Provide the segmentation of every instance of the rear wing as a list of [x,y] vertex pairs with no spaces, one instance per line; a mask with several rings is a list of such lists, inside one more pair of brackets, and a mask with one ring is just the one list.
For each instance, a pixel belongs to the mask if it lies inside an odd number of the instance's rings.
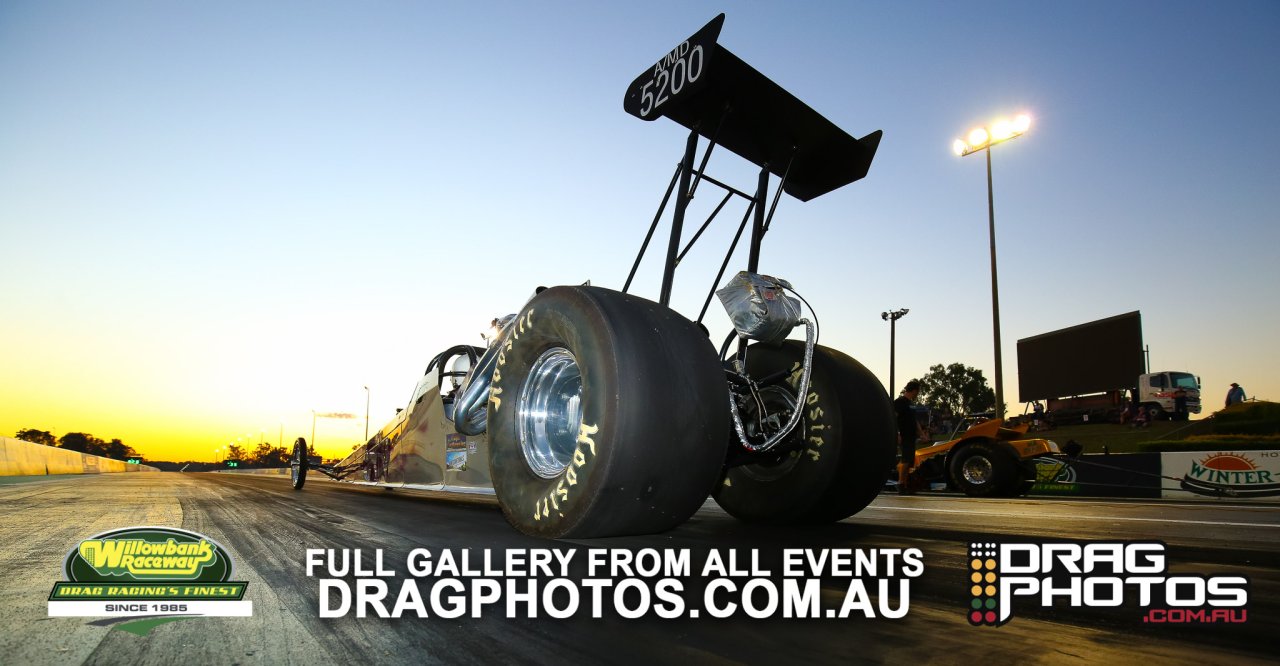
[[[690,129],[684,152],[621,291],[627,294],[669,201],[675,202],[658,303],[669,305],[677,266],[732,197],[750,202],[695,322],[700,324],[749,222],[751,226],[746,271],[757,273],[763,240],[768,231],[782,191],[806,202],[866,176],[882,135],[878,130],[860,139],[855,139],[717,43],[725,17],[722,13],[662,57],[630,84],[624,97],[623,110],[647,122],[665,116]],[[761,168],[754,193],[734,188],[704,173],[711,154],[718,144]],[[688,205],[702,181],[725,190],[724,197],[685,245],[682,232]],[[699,164],[695,164],[700,136],[709,142]],[[780,179],[770,204],[768,200],[770,175]]]
[[716,42],[726,15],[720,14],[636,78],[627,88],[623,110],[647,122],[665,116],[782,179],[783,191],[804,202],[866,177],[883,132],[877,130],[857,140]]

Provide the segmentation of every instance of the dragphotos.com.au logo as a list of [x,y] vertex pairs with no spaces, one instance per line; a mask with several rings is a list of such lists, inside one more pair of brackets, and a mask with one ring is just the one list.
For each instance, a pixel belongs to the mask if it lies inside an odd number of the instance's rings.
[[1248,580],[1242,576],[1209,576],[1192,573],[1170,574],[1163,542],[1033,542],[1005,543],[969,542],[968,555],[969,608],[966,616],[972,626],[999,626],[1011,621],[1015,607],[1038,606],[1042,608],[1129,608],[1146,623],[1242,623],[1247,621]]

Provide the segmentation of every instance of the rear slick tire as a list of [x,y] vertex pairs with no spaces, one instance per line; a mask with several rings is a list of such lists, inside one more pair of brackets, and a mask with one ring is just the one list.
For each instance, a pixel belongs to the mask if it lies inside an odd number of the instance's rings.
[[[744,465],[728,469],[716,486],[713,497],[726,512],[743,521],[772,524],[818,524],[839,521],[860,511],[878,495],[891,471],[895,458],[896,427],[889,397],[877,378],[856,360],[836,350],[817,345],[814,351],[810,389],[801,406],[805,414],[794,433],[778,446],[790,444],[800,447],[775,464]],[[747,367],[752,377],[762,377],[781,371],[793,372],[786,386],[790,392],[796,391],[805,345],[797,341],[786,341],[779,345],[757,344],[747,348]],[[802,443],[790,438],[803,438]]]
[[506,520],[525,534],[548,538],[585,538],[662,532],[683,523],[704,503],[720,471],[730,430],[727,383],[711,343],[695,324],[661,304],[598,287],[562,286],[541,291],[520,313],[495,365],[487,414],[491,479]]
[[1017,475],[1012,481],[1007,491],[1007,496],[1011,498],[1019,498],[1028,495],[1037,482],[1037,467],[1034,460],[1019,460],[1016,465]]

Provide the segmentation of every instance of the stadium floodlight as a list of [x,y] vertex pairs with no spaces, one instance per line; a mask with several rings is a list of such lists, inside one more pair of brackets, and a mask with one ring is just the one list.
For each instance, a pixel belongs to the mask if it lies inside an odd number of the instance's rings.
[[970,130],[966,140],[957,139],[953,143],[953,151],[959,156],[966,156],[981,151],[986,151],[989,218],[990,252],[993,312],[994,361],[995,365],[994,376],[996,407],[999,416],[1004,417],[1003,382],[997,273],[991,158],[991,146],[1022,136],[1030,127],[1032,118],[1027,114],[1020,114],[1012,120],[1005,118],[995,120],[989,129],[981,127]]

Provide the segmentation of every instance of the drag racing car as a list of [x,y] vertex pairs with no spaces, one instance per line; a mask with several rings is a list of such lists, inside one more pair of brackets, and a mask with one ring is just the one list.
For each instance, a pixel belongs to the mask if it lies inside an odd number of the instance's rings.
[[[790,524],[834,522],[860,511],[879,493],[894,459],[896,431],[890,400],[879,380],[851,356],[818,344],[817,318],[788,281],[759,272],[760,250],[782,192],[806,202],[866,176],[882,134],[880,130],[855,139],[719,44],[723,13],[644,70],[627,88],[623,110],[643,120],[671,119],[689,130],[684,153],[621,291],[586,284],[539,288],[517,313],[494,320],[484,347],[461,345],[440,352],[429,363],[406,408],[355,453],[335,465],[314,465],[300,437],[291,463],[294,488],[303,488],[309,468],[343,481],[457,493],[493,493],[511,525],[528,534],[551,538],[656,533],[681,525],[711,496],[729,513],[743,521]],[[677,263],[733,198],[747,208],[696,320],[669,308]],[[673,213],[660,293],[653,301],[627,292],[674,192]],[[729,186],[706,173],[708,158],[717,145],[760,168],[754,192]],[[686,207],[699,185],[722,189],[725,198],[681,250]],[[718,347],[702,323],[714,294],[726,309],[734,328]],[[751,224],[746,268],[717,289],[747,225]],[[700,162],[697,158],[699,140],[708,141]],[[779,179],[770,203],[770,178]],[[800,329],[804,339],[786,339]]]
[[969,425],[964,432],[950,439],[916,451],[914,468],[908,483],[916,487],[922,487],[931,482],[942,481],[950,488],[974,497],[1013,497],[1025,495],[1037,481],[1036,457],[1061,454],[1059,446],[1052,440],[1026,437],[1029,424],[1010,426],[1001,418],[988,418],[984,416],[961,422]]

